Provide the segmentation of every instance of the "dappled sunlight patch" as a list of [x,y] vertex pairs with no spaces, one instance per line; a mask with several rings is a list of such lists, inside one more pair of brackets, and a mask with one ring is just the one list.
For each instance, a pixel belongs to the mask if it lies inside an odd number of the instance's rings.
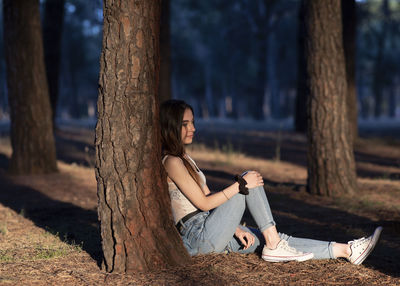
[[[215,164],[223,166],[243,170],[241,171],[250,170],[257,170],[263,175],[264,179],[270,180],[276,183],[288,183],[305,184],[307,176],[307,169],[301,166],[288,162],[282,161],[278,161],[255,158],[234,150],[229,152],[225,152],[220,149],[215,150],[202,145],[197,145],[195,144],[189,148],[188,152],[196,161],[211,164]],[[202,168],[201,163],[199,168]]]
[[385,180],[392,181],[396,184],[396,180],[400,187],[400,160],[398,166],[391,166],[383,165],[375,163],[367,162],[356,162],[357,170],[359,177],[368,178],[374,178],[374,180]]

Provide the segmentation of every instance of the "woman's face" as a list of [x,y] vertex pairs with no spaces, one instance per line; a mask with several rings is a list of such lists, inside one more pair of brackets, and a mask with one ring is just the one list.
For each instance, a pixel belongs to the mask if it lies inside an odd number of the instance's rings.
[[195,130],[194,121],[194,117],[192,112],[188,107],[185,111],[183,116],[182,127],[181,135],[182,143],[186,145],[192,143]]

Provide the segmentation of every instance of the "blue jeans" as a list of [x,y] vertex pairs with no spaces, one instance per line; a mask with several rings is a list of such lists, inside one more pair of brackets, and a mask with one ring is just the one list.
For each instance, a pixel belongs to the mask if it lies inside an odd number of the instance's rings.
[[[201,254],[214,252],[218,253],[227,251],[245,253],[261,252],[265,243],[265,240],[261,232],[272,226],[276,225],[263,187],[257,187],[249,190],[249,195],[245,196],[240,194],[235,195],[228,201],[211,211],[205,212],[201,212],[184,223],[180,233],[185,247],[191,255]],[[332,248],[333,242],[329,242],[310,239],[298,238],[279,233],[280,238],[288,241],[289,245],[301,251],[314,253],[314,258],[321,259],[334,258]],[[234,237],[237,226],[251,233],[255,236],[255,242],[252,246],[245,250],[238,239]],[[247,206],[257,225],[258,229],[247,228],[239,224]]]

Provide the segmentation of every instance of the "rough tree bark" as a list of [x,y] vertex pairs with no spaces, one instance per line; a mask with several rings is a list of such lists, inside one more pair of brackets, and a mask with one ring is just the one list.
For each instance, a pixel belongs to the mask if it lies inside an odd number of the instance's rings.
[[345,63],[343,47],[341,13],[341,0],[332,0],[320,1],[306,0],[305,5],[306,33],[305,42],[306,40],[308,98],[308,188],[309,192],[316,194],[330,196],[340,195],[344,193],[355,193],[357,188],[354,156],[352,146],[349,125],[346,109],[346,80]]
[[31,174],[48,173],[57,171],[56,156],[50,106],[43,54],[43,44],[38,0],[4,0],[4,32],[5,54],[7,69],[7,82],[11,119],[11,139],[13,152],[10,163],[10,172],[17,174]]
[[51,107],[52,107],[52,114],[53,128],[55,125],[55,119],[57,110],[58,96],[59,80],[61,56],[61,47],[62,31],[64,15],[64,0],[46,0],[45,5],[44,13],[43,30],[45,61]]
[[103,266],[107,272],[131,273],[137,271],[145,271],[189,262],[189,257],[173,224],[172,216],[165,175],[161,163],[161,153],[158,111],[159,50],[160,0],[124,0],[118,1],[104,0],[104,11],[103,46],[100,63],[98,110],[98,120],[96,128],[96,176],[98,184],[98,212],[101,223],[102,244],[104,255]]
[[172,98],[171,97],[172,90],[171,83],[171,70],[170,59],[171,55],[170,48],[170,0],[162,0],[161,18],[160,37],[160,76],[159,93],[160,103]]
[[341,0],[342,8],[343,37],[343,43],[345,59],[346,69],[347,91],[346,102],[347,100],[347,110],[349,121],[350,133],[352,137],[352,143],[358,138],[358,114],[357,103],[356,80],[356,70],[355,66],[356,52],[356,26],[357,22],[356,17],[356,5],[355,0]]

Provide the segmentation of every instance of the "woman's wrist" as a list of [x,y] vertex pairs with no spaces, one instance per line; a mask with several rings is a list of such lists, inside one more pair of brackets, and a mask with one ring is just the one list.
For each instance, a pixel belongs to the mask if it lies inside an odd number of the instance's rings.
[[223,195],[225,196],[228,201],[230,198],[231,197],[227,197],[229,196],[225,193],[225,190],[222,190]]
[[235,186],[234,190],[235,188],[235,194],[240,193],[240,186],[238,182],[235,182],[233,185]]
[[249,193],[247,186],[246,188],[247,182],[241,175],[237,175],[233,178],[235,178],[235,180],[239,185],[239,193],[243,194],[244,195],[248,195]]

